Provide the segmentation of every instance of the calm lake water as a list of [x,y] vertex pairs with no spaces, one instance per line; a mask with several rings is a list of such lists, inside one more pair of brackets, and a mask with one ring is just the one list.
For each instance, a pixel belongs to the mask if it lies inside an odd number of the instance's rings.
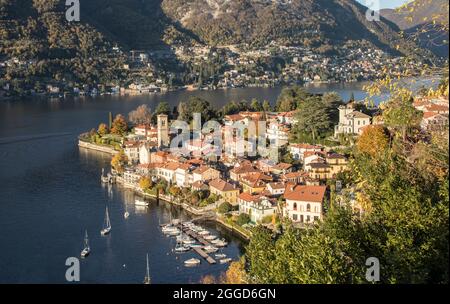
[[[184,268],[183,260],[194,257],[193,253],[173,254],[174,240],[163,236],[159,229],[159,222],[168,222],[170,212],[173,217],[190,218],[186,214],[164,203],[157,205],[155,201],[147,210],[135,210],[133,193],[116,186],[104,188],[98,179],[102,168],[109,168],[110,156],[77,148],[77,135],[107,121],[109,112],[125,114],[146,102],[153,110],[162,99],[174,106],[191,95],[202,96],[218,107],[232,100],[266,99],[274,103],[282,88],[246,88],[219,91],[171,92],[166,94],[128,97],[110,96],[64,100],[31,100],[0,102],[0,283],[65,283],[65,260],[70,256],[78,257],[83,245],[84,229],[88,230],[92,252],[89,257],[81,262],[81,283],[141,283],[145,274],[145,254],[149,254],[151,278],[154,283],[196,283],[206,274],[218,274],[227,268],[223,265],[208,265],[205,261],[197,268]],[[313,92],[337,91],[346,100],[353,93],[358,100],[365,97],[360,83],[345,85],[322,85],[308,88]],[[215,224],[210,224],[209,228],[229,240],[230,245],[223,251],[236,260],[243,253],[243,242]],[[106,205],[110,208],[112,231],[106,238],[100,235]],[[126,221],[123,217],[126,203],[131,215]]]

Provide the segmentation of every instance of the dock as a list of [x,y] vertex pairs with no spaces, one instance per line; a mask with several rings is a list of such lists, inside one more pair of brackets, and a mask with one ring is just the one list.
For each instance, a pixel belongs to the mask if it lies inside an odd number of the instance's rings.
[[[210,246],[211,244],[206,240],[202,237],[193,231],[188,228],[183,228],[183,232],[195,239],[199,242],[206,246]],[[202,249],[197,247],[194,247],[193,250],[197,253],[209,263],[212,264],[216,264],[216,261],[207,253]]]
[[209,263],[211,264],[215,264],[216,262],[213,258],[208,255],[203,249],[199,248],[196,248],[196,247],[192,249],[196,252]]

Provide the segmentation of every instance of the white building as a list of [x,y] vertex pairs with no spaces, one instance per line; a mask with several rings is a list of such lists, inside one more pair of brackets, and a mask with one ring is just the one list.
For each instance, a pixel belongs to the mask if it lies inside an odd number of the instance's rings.
[[139,157],[140,143],[138,142],[130,141],[124,143],[124,152],[128,159],[129,163],[138,163],[140,158]]
[[290,128],[283,124],[274,121],[269,123],[269,127],[266,132],[266,138],[270,140],[271,146],[274,146],[279,147],[284,145],[288,143],[288,139]]
[[371,124],[370,120],[370,116],[358,111],[355,111],[352,103],[339,107],[339,124],[335,126],[335,138],[340,134],[349,134],[353,135],[355,134],[359,135],[362,133],[362,129],[367,126]]
[[276,213],[277,207],[276,201],[270,199],[264,196],[255,196],[245,192],[240,194],[238,198],[239,208],[239,212],[242,213],[248,214],[250,218],[252,223],[260,223],[264,218],[268,216],[272,216]]
[[295,160],[298,160],[303,161],[304,159],[304,153],[307,152],[321,152],[323,147],[306,144],[292,144],[290,145],[289,146],[289,150],[292,156]]
[[284,182],[276,182],[272,183],[268,183],[266,186],[267,190],[274,196],[282,195],[286,192],[285,191],[286,186]]
[[177,169],[175,171],[175,182],[178,187],[188,187],[193,184],[193,175],[191,171],[191,166],[188,164],[179,164]]

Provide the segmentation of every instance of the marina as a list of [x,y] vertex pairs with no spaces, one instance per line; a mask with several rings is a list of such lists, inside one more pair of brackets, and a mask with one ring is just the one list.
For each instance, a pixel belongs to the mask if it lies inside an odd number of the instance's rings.
[[[175,219],[169,223],[164,225],[160,225],[162,233],[171,237],[176,237],[177,243],[174,249],[175,252],[180,253],[191,251],[191,250],[196,253],[210,264],[215,264],[218,262],[210,254],[217,252],[220,249],[217,247],[224,247],[229,244],[224,239],[220,240],[208,230],[196,225],[193,222],[181,223]],[[215,257],[220,259],[220,264],[229,263],[232,259],[228,258],[224,263],[225,254],[221,253],[215,255]],[[190,265],[193,263],[187,263]]]

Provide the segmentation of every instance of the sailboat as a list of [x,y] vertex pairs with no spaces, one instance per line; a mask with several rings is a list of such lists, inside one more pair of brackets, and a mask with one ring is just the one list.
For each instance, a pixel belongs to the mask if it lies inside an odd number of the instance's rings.
[[108,210],[107,206],[106,208],[105,219],[103,229],[101,231],[101,235],[106,235],[110,233],[112,227],[111,226]]
[[81,253],[81,257],[84,258],[89,255],[90,251],[90,248],[89,243],[87,229],[85,232],[84,244],[84,248]]
[[147,265],[146,271],[146,275],[143,282],[145,284],[150,284],[151,282],[149,270],[149,267],[148,254],[146,256],[146,267]]

